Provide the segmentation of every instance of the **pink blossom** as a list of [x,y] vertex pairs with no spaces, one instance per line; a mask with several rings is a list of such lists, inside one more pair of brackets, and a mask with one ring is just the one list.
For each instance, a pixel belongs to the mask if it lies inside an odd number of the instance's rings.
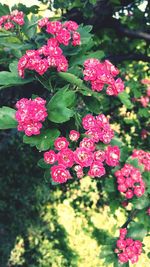
[[46,17],[41,19],[38,21],[38,26],[41,28],[45,27],[47,24],[49,19]]
[[71,141],[77,141],[79,139],[80,135],[81,134],[77,131],[73,130],[71,130],[69,134],[69,137]]
[[79,27],[77,23],[73,21],[69,20],[71,21],[66,21],[63,25],[63,27],[65,27],[70,31],[76,31],[78,28]]
[[105,159],[105,151],[101,150],[97,150],[99,151],[95,151],[94,154],[94,160],[97,161],[103,162]]
[[69,42],[71,38],[71,34],[70,33],[67,29],[63,28],[57,33],[56,37],[59,43],[64,45],[67,46],[69,45]]
[[33,100],[24,98],[18,101],[17,100],[16,107],[18,109],[15,116],[18,123],[18,131],[25,131],[25,134],[28,136],[40,134],[40,130],[42,127],[42,123],[40,123],[46,120],[44,119],[48,116],[45,106],[46,101],[39,97],[38,97]]
[[88,175],[92,177],[92,178],[96,177],[100,177],[104,175],[105,175],[106,172],[104,167],[102,163],[98,161],[93,161],[93,162],[90,167],[90,169],[88,173]]
[[79,33],[77,32],[73,32],[72,37],[73,40],[72,43],[73,46],[76,46],[81,44],[81,38]]
[[74,160],[75,162],[83,167],[87,167],[91,165],[93,161],[93,153],[87,149],[82,147],[78,148],[74,151]]
[[62,23],[58,21],[54,21],[50,22],[51,21],[47,22],[46,27],[47,27],[46,30],[48,33],[53,34],[58,34],[59,32],[62,28]]
[[44,153],[44,160],[47,164],[51,164],[55,163],[56,159],[57,161],[57,156],[55,152],[52,150],[50,150]]
[[63,150],[62,148],[58,154],[58,164],[63,165],[66,167],[72,167],[74,163],[74,155],[72,150],[67,148],[64,148]]
[[68,148],[69,144],[69,143],[65,137],[59,137],[55,140],[54,145],[56,150],[61,150],[67,148]]
[[89,138],[86,137],[81,140],[83,141],[81,141],[79,146],[87,149],[90,151],[94,151],[95,149],[95,145],[93,141]]
[[90,114],[87,114],[82,120],[82,122],[83,128],[87,130],[94,127],[95,125],[96,127],[96,119],[94,118],[95,117]]
[[119,147],[115,146],[108,146],[105,152],[106,160],[106,164],[110,166],[117,166],[119,163],[120,155],[120,151]]
[[71,176],[69,171],[62,165],[58,165],[56,166],[52,166],[51,169],[51,176],[54,182],[59,183],[63,183],[67,182],[68,179],[71,179]]

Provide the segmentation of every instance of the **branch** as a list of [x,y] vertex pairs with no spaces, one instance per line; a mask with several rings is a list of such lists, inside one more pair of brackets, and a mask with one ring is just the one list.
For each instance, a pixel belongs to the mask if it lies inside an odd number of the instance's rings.
[[138,210],[134,209],[136,210],[133,210],[130,214],[130,215],[127,220],[121,227],[122,228],[126,228],[128,225],[133,219],[137,214],[138,212]]
[[123,61],[130,60],[141,61],[146,62],[150,62],[150,57],[146,55],[142,54],[139,54],[130,52],[129,54],[113,55],[108,55],[107,58],[108,59],[114,63],[115,64],[117,64]]
[[120,25],[122,24],[118,25],[118,30],[120,33],[129,37],[132,38],[144,39],[146,41],[150,41],[150,34],[149,34],[145,32],[143,32],[139,30],[140,31],[136,30],[133,30],[125,28],[124,28]]

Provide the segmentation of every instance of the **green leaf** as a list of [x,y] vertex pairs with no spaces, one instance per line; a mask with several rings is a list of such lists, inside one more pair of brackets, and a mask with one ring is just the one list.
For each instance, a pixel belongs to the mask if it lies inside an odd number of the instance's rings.
[[113,177],[105,179],[105,183],[104,190],[107,192],[115,192],[116,190],[115,182],[115,178],[111,178]]
[[127,236],[133,238],[133,239],[142,241],[144,237],[145,237],[147,233],[147,229],[146,229],[144,224],[135,222],[131,222],[130,224],[130,228],[128,230]]
[[[18,73],[15,72],[15,69],[14,72],[2,71],[0,73],[0,85],[3,85],[0,88],[1,89],[9,87],[15,85],[20,85],[24,84],[29,83],[34,80],[33,78],[23,79],[18,76]],[[11,67],[12,69],[12,64]]]
[[125,146],[121,148],[120,153],[121,151],[120,160],[121,162],[125,162],[129,156],[130,151],[131,149],[129,147]]
[[79,65],[83,65],[84,61],[87,59],[92,58],[96,58],[100,60],[100,59],[104,58],[105,55],[103,51],[100,50],[98,51],[90,53],[87,53],[83,55],[81,53],[79,54],[77,55],[79,56],[73,57],[72,58],[70,61],[70,66],[74,65],[73,66],[78,64]]
[[49,149],[53,147],[53,144],[55,140],[60,134],[59,130],[57,129],[48,129],[46,130],[42,133],[39,135],[29,137],[25,135],[24,134],[23,141],[23,142],[30,145],[31,146],[36,146],[36,148],[40,151],[44,151]]
[[4,15],[8,15],[10,12],[9,6],[5,4],[3,6],[0,2],[0,17]]
[[83,80],[82,80],[73,74],[66,72],[59,72],[58,74],[61,78],[70,83],[79,87],[80,88],[84,87]]
[[13,61],[13,62],[9,64],[9,69],[11,73],[17,74],[18,77],[18,61],[14,60],[16,61]]
[[127,163],[128,163],[134,166],[134,167],[139,169],[141,173],[144,171],[144,165],[143,164],[139,164],[138,159],[139,158],[134,158],[130,157],[127,159]]
[[145,208],[149,206],[150,204],[150,199],[145,193],[142,197],[133,199],[132,202],[134,206],[134,208],[135,208],[140,210]]
[[114,137],[111,141],[110,144],[113,146],[118,146],[120,149],[124,144],[118,137]]
[[90,33],[92,29],[92,26],[88,25],[85,26],[81,25],[80,25],[78,29],[79,34],[80,32],[81,38],[81,45],[85,45],[86,43],[86,46],[91,39],[92,37],[92,34]]
[[140,117],[149,118],[150,114],[150,112],[148,108],[140,108],[138,112],[138,113]]
[[131,97],[124,91],[125,92],[120,93],[118,96],[118,97],[122,103],[126,106],[127,109],[132,109],[133,108],[133,104],[131,102],[129,98]]
[[102,109],[101,102],[99,100],[92,96],[84,96],[82,97],[84,102],[90,111],[95,113],[98,114],[100,113]]
[[114,263],[113,267],[129,267],[129,262],[125,263],[121,263],[117,260],[119,259],[117,257],[114,261]]
[[51,165],[46,163],[42,157],[38,162],[37,165],[42,168],[45,169],[50,169],[50,167]]
[[13,109],[5,106],[1,108],[0,109],[0,129],[7,129],[16,128],[17,126],[17,122],[15,118],[15,116],[16,110]]
[[22,28],[22,30],[25,34],[26,35],[31,39],[31,38],[35,38],[36,37],[37,23],[38,18],[33,13],[31,17],[29,21],[29,19],[26,15],[25,19],[25,23]]
[[71,109],[75,102],[76,97],[75,92],[66,90],[68,87],[64,89],[61,89],[53,96],[49,102],[47,107],[48,111],[48,119],[53,122],[60,123],[68,121],[74,114],[74,111]]

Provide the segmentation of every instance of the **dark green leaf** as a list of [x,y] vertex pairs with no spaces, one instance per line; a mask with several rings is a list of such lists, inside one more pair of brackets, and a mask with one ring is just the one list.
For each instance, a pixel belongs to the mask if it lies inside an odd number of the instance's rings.
[[101,104],[99,100],[92,96],[84,96],[82,97],[84,102],[90,111],[95,113],[98,114],[101,112]]
[[71,91],[69,91],[66,89],[60,89],[51,99],[48,104],[47,109],[48,107],[48,116],[49,120],[57,123],[61,123],[67,121],[74,115],[74,111],[71,109],[75,102],[75,98],[76,98],[75,92]]
[[145,237],[147,233],[147,229],[146,229],[144,224],[135,222],[131,222],[130,224],[130,228],[128,230],[127,236],[133,238],[133,239],[142,241],[144,237]]
[[125,92],[120,93],[118,96],[118,97],[122,103],[126,106],[127,109],[132,109],[133,108],[133,104],[131,102],[129,98],[131,97],[124,91]]
[[30,144],[30,146],[36,146],[36,147],[39,151],[43,151],[48,150],[48,149],[53,147],[54,140],[60,135],[60,133],[58,129],[48,129],[46,130],[42,133],[40,135],[28,137],[29,136],[24,135],[23,142],[27,144]]
[[42,157],[38,162],[37,165],[42,168],[45,169],[50,169],[50,167],[51,165],[46,163]]
[[117,137],[115,137],[111,140],[110,144],[113,146],[115,146],[122,147],[124,145],[122,141]]
[[150,204],[150,197],[149,199],[148,195],[144,194],[142,197],[133,199],[132,202],[134,206],[134,208],[139,209],[140,210],[145,208],[149,206]]

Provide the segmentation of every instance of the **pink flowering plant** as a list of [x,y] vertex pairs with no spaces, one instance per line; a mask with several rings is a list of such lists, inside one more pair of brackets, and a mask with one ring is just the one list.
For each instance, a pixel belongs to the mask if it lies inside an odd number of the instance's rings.
[[[0,42],[3,49],[9,46],[9,71],[0,71],[0,83],[1,89],[13,86],[25,86],[27,91],[29,85],[35,84],[37,88],[42,88],[41,94],[31,94],[28,98],[24,97],[17,100],[13,107],[0,107],[0,129],[7,129],[16,128],[23,137],[23,142],[39,150],[42,156],[37,165],[44,169],[44,177],[51,186],[61,186],[61,184],[70,184],[74,182],[80,183],[80,179],[84,179],[87,175],[96,180],[99,189],[104,195],[105,201],[109,203],[112,214],[120,205],[126,209],[127,220],[121,228],[119,237],[112,239],[113,243],[106,247],[106,252],[111,255],[110,261],[114,262],[114,266],[128,266],[137,262],[144,250],[142,244],[143,238],[147,235],[150,228],[149,222],[150,208],[150,182],[148,174],[150,170],[150,153],[139,148],[128,147],[111,127],[112,119],[108,111],[105,115],[105,104],[110,97],[112,101],[120,101],[124,103],[128,97],[124,91],[125,87],[120,71],[107,59],[102,51],[94,51],[94,42],[92,38],[91,27],[80,25],[73,21],[59,21],[31,16],[31,22],[22,11],[14,10],[0,17],[0,33],[3,39],[11,38],[8,43]],[[14,46],[10,44],[15,37],[15,47],[20,50],[14,53]],[[147,105],[148,100],[139,100],[143,106]],[[100,256],[105,258],[105,254]]]

